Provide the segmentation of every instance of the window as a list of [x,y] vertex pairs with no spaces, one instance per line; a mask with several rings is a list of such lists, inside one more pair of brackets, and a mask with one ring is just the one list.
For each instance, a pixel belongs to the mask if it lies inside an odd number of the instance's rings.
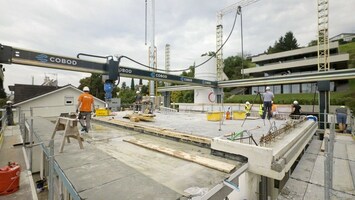
[[292,84],[292,92],[293,94],[298,93],[300,93],[300,84]]
[[301,92],[304,93],[311,93],[311,88],[312,90],[311,83],[302,83],[301,88]]
[[74,105],[74,97],[70,96],[69,98],[69,96],[65,96],[64,99],[64,105]]
[[283,85],[283,94],[287,94],[291,93],[291,85],[287,84],[288,85]]
[[273,88],[273,93],[276,94],[281,94],[281,85],[274,85]]
[[259,90],[258,86],[253,86],[252,89],[251,94],[254,94],[254,92],[258,92]]

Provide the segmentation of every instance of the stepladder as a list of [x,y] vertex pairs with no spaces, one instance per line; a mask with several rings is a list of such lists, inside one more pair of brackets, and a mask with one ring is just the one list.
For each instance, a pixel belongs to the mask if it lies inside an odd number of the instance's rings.
[[81,149],[85,148],[83,146],[82,139],[80,136],[80,134],[77,126],[79,122],[78,123],[78,119],[74,118],[62,117],[58,117],[57,121],[56,121],[54,130],[52,134],[51,139],[54,139],[55,136],[58,131],[62,131],[64,130],[59,152],[62,153],[64,149],[65,142],[67,139],[67,143],[70,143],[70,138],[73,138],[77,140],[79,144],[80,149]]

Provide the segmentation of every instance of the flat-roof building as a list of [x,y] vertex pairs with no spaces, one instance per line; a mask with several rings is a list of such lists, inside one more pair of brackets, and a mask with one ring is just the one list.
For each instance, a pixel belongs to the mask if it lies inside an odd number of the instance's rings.
[[[252,57],[252,62],[256,63],[256,67],[244,69],[243,73],[252,77],[284,76],[292,74],[314,73],[318,71],[318,59],[317,54],[318,50],[318,46],[312,46],[288,51],[271,54],[263,54]],[[310,82],[310,83],[283,84],[270,86],[273,92],[277,94],[286,93],[311,93],[315,91],[316,87],[315,83]],[[338,42],[329,43],[330,55],[330,70],[348,69],[349,54],[345,53],[339,53],[339,46]],[[331,82],[331,91],[335,91],[345,89],[347,88],[347,81],[337,81],[335,82]],[[266,87],[262,85],[260,86],[256,86],[249,88],[249,94],[253,91],[258,91],[263,92]]]

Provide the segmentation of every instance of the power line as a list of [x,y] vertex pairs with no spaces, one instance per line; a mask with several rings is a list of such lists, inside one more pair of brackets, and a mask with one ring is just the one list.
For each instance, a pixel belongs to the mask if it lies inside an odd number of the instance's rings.
[[[144,64],[138,61],[126,56],[122,55],[121,58],[125,58],[129,60],[146,68],[151,69],[158,71],[171,72],[180,72],[184,71],[189,70],[191,69],[191,67],[185,69],[175,70],[170,70],[168,71],[164,69],[156,69],[147,65]],[[223,44],[221,46],[216,52],[215,54],[217,54],[222,49],[229,39],[232,34],[233,33],[237,18],[238,14],[238,12],[236,12],[234,20],[233,25],[229,34],[227,38]],[[197,65],[193,66],[192,69],[196,69],[197,68],[210,61],[214,56],[212,56],[203,62]]]

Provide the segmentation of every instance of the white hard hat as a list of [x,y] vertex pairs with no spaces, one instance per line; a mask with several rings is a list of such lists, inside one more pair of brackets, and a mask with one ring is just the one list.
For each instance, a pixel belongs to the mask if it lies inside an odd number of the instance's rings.
[[5,103],[10,104],[12,103],[12,101],[8,101]]
[[293,104],[298,104],[298,101],[294,101]]
[[266,90],[270,90],[270,87],[266,87]]
[[246,104],[250,104],[247,100]]
[[136,91],[136,94],[139,94],[140,92],[141,91]]
[[84,92],[89,92],[90,91],[89,87],[85,86],[83,89]]

